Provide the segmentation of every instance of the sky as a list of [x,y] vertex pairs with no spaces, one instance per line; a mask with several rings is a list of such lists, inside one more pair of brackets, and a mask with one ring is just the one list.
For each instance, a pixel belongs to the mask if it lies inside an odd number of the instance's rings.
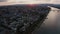
[[60,0],[0,0],[0,5],[6,5],[17,4],[60,4]]

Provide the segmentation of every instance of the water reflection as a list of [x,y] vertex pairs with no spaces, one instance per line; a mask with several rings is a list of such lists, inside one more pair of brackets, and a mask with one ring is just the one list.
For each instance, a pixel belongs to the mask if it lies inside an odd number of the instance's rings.
[[60,12],[58,11],[52,11],[48,14],[47,18],[49,19],[45,19],[44,23],[43,23],[39,29],[33,32],[35,33],[32,34],[60,34]]

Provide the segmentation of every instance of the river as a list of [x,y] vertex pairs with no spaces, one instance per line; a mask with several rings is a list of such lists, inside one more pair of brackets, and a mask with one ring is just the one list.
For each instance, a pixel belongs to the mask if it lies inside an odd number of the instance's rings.
[[42,24],[37,30],[32,33],[33,34],[60,34],[60,11],[52,11],[52,9],[46,18],[48,19],[45,19],[45,20]]

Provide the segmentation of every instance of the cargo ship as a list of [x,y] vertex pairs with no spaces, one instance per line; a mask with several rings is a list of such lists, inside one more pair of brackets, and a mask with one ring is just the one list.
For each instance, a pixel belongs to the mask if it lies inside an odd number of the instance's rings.
[[[32,34],[30,33],[35,30],[36,26],[37,28],[39,23],[41,25],[43,23],[44,19],[46,19],[47,16],[51,9],[50,7],[45,7],[38,5],[11,5],[7,6],[0,6],[0,34]],[[3,32],[4,32],[5,33],[3,33]]]

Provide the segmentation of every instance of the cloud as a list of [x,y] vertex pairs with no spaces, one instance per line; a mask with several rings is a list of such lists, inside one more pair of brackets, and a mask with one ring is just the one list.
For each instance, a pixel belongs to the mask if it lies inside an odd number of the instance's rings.
[[8,0],[0,0],[0,2],[6,2]]

